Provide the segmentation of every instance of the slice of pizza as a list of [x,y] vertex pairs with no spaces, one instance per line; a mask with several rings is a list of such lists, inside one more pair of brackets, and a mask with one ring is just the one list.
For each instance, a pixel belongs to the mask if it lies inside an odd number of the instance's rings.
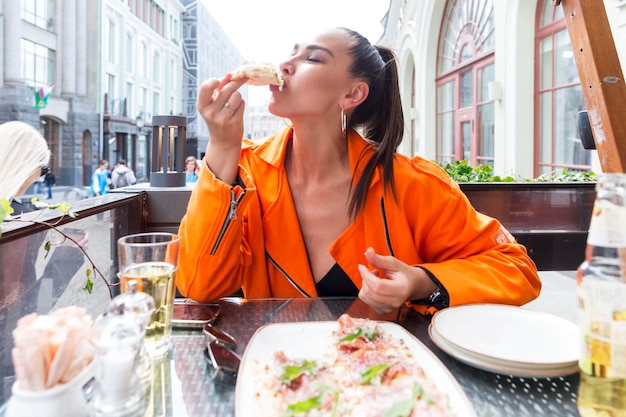
[[338,320],[338,325],[323,342],[324,348],[323,353],[315,358],[291,357],[280,351],[276,351],[271,362],[258,362],[257,390],[255,397],[260,415],[275,417],[354,417],[411,416],[452,417],[447,396],[438,390],[433,380],[426,374],[404,342],[387,331],[376,321],[343,315]]
[[232,72],[232,80],[238,80],[247,77],[248,79],[247,84],[256,86],[271,85],[277,85],[281,91],[283,89],[284,82],[280,74],[272,63],[265,62],[263,63],[257,63],[253,61],[245,61],[242,65]]
[[383,330],[376,321],[354,318],[343,314],[338,320],[338,327],[331,336],[331,343],[335,348],[336,356],[330,368],[336,372],[341,390],[340,401],[341,407],[350,410],[360,416],[409,415],[450,416],[447,396],[439,392],[434,383],[415,360],[410,350],[403,342]]

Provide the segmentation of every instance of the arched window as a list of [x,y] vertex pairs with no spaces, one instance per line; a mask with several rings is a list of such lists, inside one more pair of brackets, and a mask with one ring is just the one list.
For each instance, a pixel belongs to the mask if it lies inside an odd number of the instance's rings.
[[561,170],[565,168],[584,170],[590,170],[590,151],[584,150],[579,137],[577,122],[577,113],[585,107],[578,74],[569,36],[561,7],[555,7],[550,0],[539,0],[536,17],[535,72],[535,163],[534,172],[535,176]]
[[439,163],[451,162],[455,160],[467,160],[473,165],[485,163],[492,165],[494,156],[494,104],[488,93],[488,86],[494,79],[494,44],[495,40],[493,16],[493,0],[448,0],[443,16],[439,41],[437,67],[437,149],[436,158]]

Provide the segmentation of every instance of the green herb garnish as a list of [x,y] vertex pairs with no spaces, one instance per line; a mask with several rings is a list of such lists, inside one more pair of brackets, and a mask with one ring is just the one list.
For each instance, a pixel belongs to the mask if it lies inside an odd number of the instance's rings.
[[300,376],[306,373],[311,374],[317,368],[317,364],[315,361],[305,360],[299,365],[287,365],[283,366],[283,372],[280,377],[281,382],[288,384]]
[[347,335],[340,339],[341,342],[348,342],[353,341],[357,339],[362,336],[369,340],[373,340],[376,336],[378,332],[377,331],[377,327],[374,326],[366,331],[362,327],[358,327],[353,333]]
[[370,367],[364,372],[361,375],[360,384],[368,384],[384,370],[389,368],[393,364],[389,363],[380,363]]
[[358,327],[356,331],[352,333],[347,335],[340,339],[341,342],[348,342],[353,341],[360,337],[361,336],[363,332],[362,328]]
[[327,395],[332,395],[333,399],[333,411],[332,415],[334,415],[338,399],[338,392],[321,383],[315,383],[311,386],[315,389],[320,389],[320,393],[310,398],[304,400],[289,404],[286,410],[282,413],[281,417],[290,417],[298,415],[296,414],[306,413],[322,406]]

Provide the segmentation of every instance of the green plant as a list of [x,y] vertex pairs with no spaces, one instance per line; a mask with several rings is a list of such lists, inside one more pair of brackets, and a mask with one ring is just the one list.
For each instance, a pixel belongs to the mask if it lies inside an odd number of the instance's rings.
[[564,168],[561,172],[552,172],[548,174],[543,174],[536,178],[532,179],[527,179],[520,176],[506,176],[502,177],[494,174],[491,166],[484,164],[479,165],[475,167],[470,166],[467,160],[455,160],[453,163],[439,164],[448,174],[453,179],[457,182],[593,182],[597,181],[597,175],[595,172],[575,171],[570,172],[568,168]]
[[596,182],[598,177],[597,173],[592,171],[588,172],[584,171],[576,171],[570,172],[566,167],[561,173],[557,173],[553,172],[549,174],[543,174],[533,180],[539,182]]
[[470,166],[467,160],[457,160],[452,163],[442,164],[442,168],[446,171],[451,178],[458,182],[511,182],[520,181],[516,178],[511,176],[502,177],[494,174],[491,166],[484,164],[479,165],[474,168]]
[[[0,224],[4,222],[10,223],[13,222],[42,225],[50,229],[54,230],[62,236],[63,240],[56,244],[61,244],[68,240],[72,242],[82,253],[90,263],[91,267],[86,269],[86,281],[83,290],[91,294],[93,290],[93,282],[92,277],[95,275],[101,278],[106,285],[109,292],[110,297],[113,298],[112,287],[117,284],[110,284],[95,264],[92,259],[83,246],[78,243],[75,239],[67,234],[62,230],[58,228],[65,216],[73,217],[77,217],[77,214],[71,211],[73,205],[67,202],[61,202],[57,204],[45,205],[38,203],[38,198],[34,198],[30,201],[35,205],[44,206],[45,209],[52,210],[58,210],[62,212],[62,216],[57,221],[53,223],[37,220],[37,219],[43,212],[42,210],[37,217],[25,219],[20,216],[10,216],[14,211],[10,204],[10,202],[4,199],[0,199]],[[47,257],[53,244],[49,240],[44,243],[45,257]],[[0,227],[0,237],[3,231]]]

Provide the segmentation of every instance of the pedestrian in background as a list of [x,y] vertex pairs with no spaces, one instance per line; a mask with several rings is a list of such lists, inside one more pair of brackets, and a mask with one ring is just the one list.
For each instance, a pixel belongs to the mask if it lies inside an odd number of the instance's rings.
[[185,161],[185,165],[186,183],[193,183],[197,182],[198,178],[198,174],[197,173],[198,169],[198,165],[197,160],[194,156],[188,156]]
[[114,188],[119,188],[135,184],[137,181],[136,177],[132,169],[127,166],[126,160],[120,159],[118,163],[111,173],[111,183]]
[[49,170],[50,169],[46,166],[41,168],[41,174],[40,176],[34,184],[34,194],[38,195],[40,194],[44,194],[44,185],[45,177]]
[[53,171],[49,170],[45,175],[44,182],[44,184],[47,189],[47,198],[48,200],[52,199],[52,189],[56,184],[56,177]]
[[99,167],[93,172],[89,194],[91,196],[95,196],[107,194],[109,193],[109,181],[110,181],[108,169],[109,161],[103,159],[99,161]]

